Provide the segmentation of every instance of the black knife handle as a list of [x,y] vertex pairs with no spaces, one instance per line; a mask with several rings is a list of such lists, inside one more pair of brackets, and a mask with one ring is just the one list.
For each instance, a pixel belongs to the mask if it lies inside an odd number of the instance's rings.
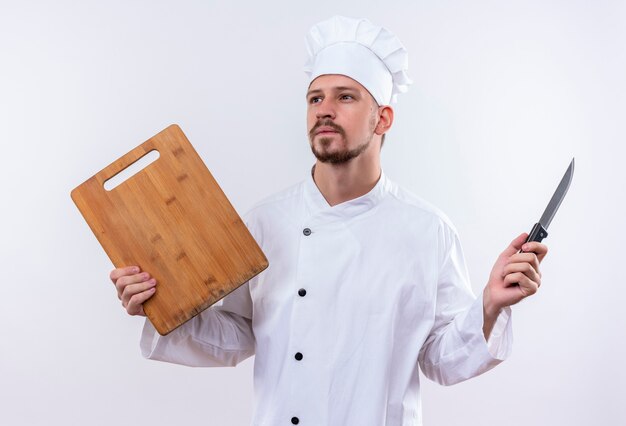
[[[540,242],[544,239],[544,238],[548,236],[548,232],[547,231],[541,224],[542,223],[537,222],[533,227],[525,243],[533,241]],[[521,249],[519,252],[523,252]]]
[[537,242],[541,242],[544,238],[548,236],[548,233],[546,229],[538,222],[533,227],[526,242],[536,241]]

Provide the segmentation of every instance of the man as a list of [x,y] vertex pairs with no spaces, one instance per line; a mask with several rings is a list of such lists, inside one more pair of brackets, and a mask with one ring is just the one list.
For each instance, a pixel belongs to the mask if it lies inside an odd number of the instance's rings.
[[[300,424],[305,425],[401,426],[421,424],[418,364],[426,376],[442,384],[453,384],[485,372],[502,361],[511,349],[510,306],[536,292],[540,284],[539,263],[548,251],[544,244],[524,242],[527,234],[519,235],[498,258],[481,298],[473,298],[457,233],[444,215],[428,204],[398,187],[385,176],[380,167],[380,152],[384,136],[393,123],[392,97],[408,88],[406,50],[391,33],[364,20],[336,17],[312,27],[308,40],[310,59],[307,67],[310,83],[306,96],[308,137],[317,162],[307,180],[258,204],[244,219],[268,258],[271,267],[226,297],[221,306],[211,307],[164,338],[146,321],[141,341],[142,353],[148,358],[196,366],[228,366],[254,355],[255,404],[252,425]],[[110,276],[129,315],[143,315],[142,304],[154,294],[157,285],[147,272],[131,267],[114,270]]]

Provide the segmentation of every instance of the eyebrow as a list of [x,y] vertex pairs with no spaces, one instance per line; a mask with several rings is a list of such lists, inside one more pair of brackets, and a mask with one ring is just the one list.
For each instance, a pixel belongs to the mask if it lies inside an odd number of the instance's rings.
[[[335,86],[337,87],[332,87],[331,90],[336,91],[350,91],[357,92],[358,94],[359,90],[358,89],[354,87],[344,86]],[[320,94],[324,92],[320,89],[315,89],[307,92],[306,96],[307,98],[315,94]]]

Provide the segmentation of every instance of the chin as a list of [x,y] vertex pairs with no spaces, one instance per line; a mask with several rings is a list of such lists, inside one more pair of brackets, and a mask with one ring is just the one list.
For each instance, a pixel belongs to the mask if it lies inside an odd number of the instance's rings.
[[347,150],[346,144],[344,140],[340,138],[328,137],[322,137],[315,140],[314,146],[319,150],[330,151],[328,152],[335,151]]

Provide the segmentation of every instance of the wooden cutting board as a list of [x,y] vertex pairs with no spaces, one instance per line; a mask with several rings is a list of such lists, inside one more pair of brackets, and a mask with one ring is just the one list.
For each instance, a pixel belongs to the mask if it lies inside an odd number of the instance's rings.
[[[157,290],[154,296],[144,303],[144,311],[159,333],[165,335],[222,298],[269,266],[267,259],[217,183],[179,127],[171,125],[102,170],[72,191],[71,197],[116,268],[135,265],[148,272],[157,280]],[[158,159],[110,191],[104,188],[105,182],[154,149],[159,152]]]

